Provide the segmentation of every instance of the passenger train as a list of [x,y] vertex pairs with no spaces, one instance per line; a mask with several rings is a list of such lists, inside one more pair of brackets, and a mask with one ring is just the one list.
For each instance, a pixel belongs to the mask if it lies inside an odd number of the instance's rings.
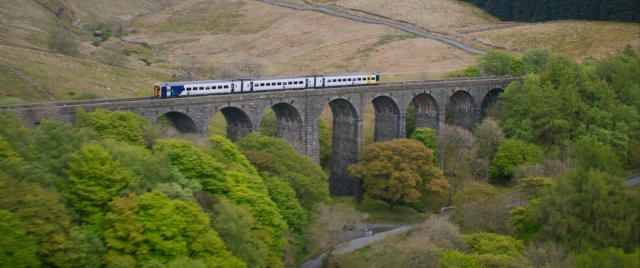
[[300,90],[314,88],[325,88],[346,86],[369,85],[378,85],[380,80],[379,74],[372,72],[365,72],[361,73],[352,73],[338,74],[279,77],[255,78],[224,80],[189,81],[179,82],[167,82],[154,85],[154,95],[158,98],[167,98],[217,94],[242,93],[268,91],[295,90]]

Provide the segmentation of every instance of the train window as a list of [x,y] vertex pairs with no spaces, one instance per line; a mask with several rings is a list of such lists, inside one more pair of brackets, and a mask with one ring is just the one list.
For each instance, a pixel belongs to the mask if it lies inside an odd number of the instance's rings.
[[211,89],[211,88],[212,87],[208,86],[204,89],[208,90]]
[[348,78],[348,81],[352,81],[352,79],[350,78]]
[[257,83],[253,86],[258,87],[259,87],[259,84]]
[[338,80],[334,79],[333,78],[333,82],[336,82]]
[[292,82],[290,81],[289,80],[288,85],[292,85]]
[[303,84],[303,81],[299,81],[299,84]]
[[204,87],[199,87],[199,90],[204,90]]
[[361,78],[357,78],[357,81],[361,81]]
[[264,83],[260,83],[260,86],[264,86],[265,84]]
[[282,85],[282,82],[278,82],[277,84],[278,86]]
[[187,91],[190,91],[192,89],[190,88],[186,88]]
[[371,80],[374,81],[375,81],[375,77],[372,77]]
[[229,86],[228,85],[224,85],[224,88],[229,88]]

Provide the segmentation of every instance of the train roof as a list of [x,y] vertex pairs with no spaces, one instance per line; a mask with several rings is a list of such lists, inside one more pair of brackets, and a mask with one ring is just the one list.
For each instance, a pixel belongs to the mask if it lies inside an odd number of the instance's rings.
[[275,77],[248,78],[231,79],[221,80],[212,80],[190,81],[168,82],[161,82],[158,84],[163,85],[173,86],[176,85],[190,85],[201,84],[216,83],[235,82],[239,82],[243,80],[258,81],[280,79],[292,79],[310,77],[338,77],[362,75],[377,75],[377,72],[361,72],[359,73],[352,73],[330,74],[306,75],[295,76]]

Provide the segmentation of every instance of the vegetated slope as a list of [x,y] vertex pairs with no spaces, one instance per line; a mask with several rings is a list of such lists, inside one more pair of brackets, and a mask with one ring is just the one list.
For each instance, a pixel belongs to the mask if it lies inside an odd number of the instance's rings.
[[[340,8],[344,12],[360,15],[366,14],[361,11],[382,15],[398,22],[405,21],[428,30],[433,34],[464,41],[468,44],[486,49],[504,49],[516,54],[528,49],[543,47],[550,48],[554,54],[559,54],[579,60],[589,57],[599,57],[609,53],[613,53],[624,48],[626,44],[631,44],[636,50],[640,52],[640,24],[634,23],[569,21],[571,22],[527,23],[503,22],[468,3],[455,0],[427,0],[423,1],[411,0],[394,1],[392,4],[384,0],[307,0],[311,4]],[[303,0],[286,0],[292,2],[303,2]]]

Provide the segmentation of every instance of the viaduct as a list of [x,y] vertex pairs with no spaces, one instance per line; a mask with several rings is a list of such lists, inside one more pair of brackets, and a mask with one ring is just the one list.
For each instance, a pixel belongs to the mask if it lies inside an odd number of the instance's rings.
[[415,126],[439,129],[445,123],[445,106],[450,102],[449,123],[471,129],[473,124],[480,121],[482,110],[497,100],[497,96],[510,82],[520,80],[512,77],[485,77],[470,79],[456,79],[387,83],[371,86],[366,86],[239,94],[218,95],[170,99],[137,98],[121,99],[107,99],[7,106],[0,106],[0,110],[10,109],[29,126],[35,126],[45,119],[72,123],[76,118],[76,108],[81,107],[86,111],[100,109],[131,111],[153,122],[163,115],[180,131],[204,134],[213,115],[221,111],[227,121],[227,137],[234,142],[247,133],[258,133],[261,119],[271,107],[277,116],[277,136],[286,140],[302,155],[306,155],[319,162],[318,120],[324,107],[329,105],[333,113],[333,123],[331,169],[329,181],[331,194],[347,196],[361,196],[361,186],[358,180],[348,177],[347,166],[356,162],[363,145],[363,112],[370,103],[375,107],[375,124],[374,141],[384,141],[405,137],[405,113],[412,102],[416,111]]

